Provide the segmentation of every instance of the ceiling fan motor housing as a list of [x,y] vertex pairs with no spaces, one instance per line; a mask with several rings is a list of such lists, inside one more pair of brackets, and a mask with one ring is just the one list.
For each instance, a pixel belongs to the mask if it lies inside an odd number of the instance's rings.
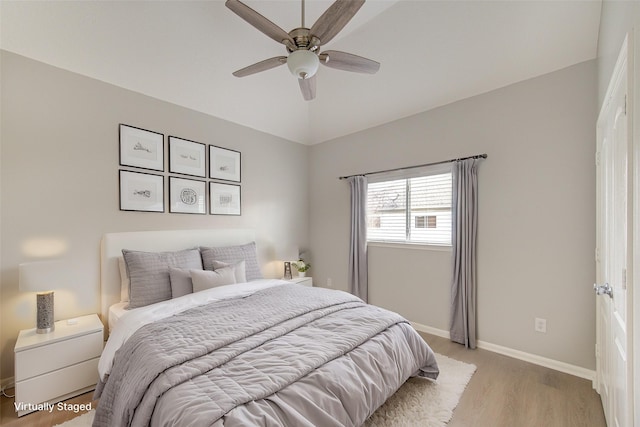
[[320,45],[320,40],[315,36],[310,34],[310,29],[302,27],[292,29],[288,34],[294,42],[294,45],[288,40],[283,41],[287,49],[290,53],[299,49],[303,48],[312,51],[316,51]]

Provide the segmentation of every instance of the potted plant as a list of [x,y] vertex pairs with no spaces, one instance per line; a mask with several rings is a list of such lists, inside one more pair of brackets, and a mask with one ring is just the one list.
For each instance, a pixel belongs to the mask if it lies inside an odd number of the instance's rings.
[[306,272],[310,269],[311,265],[307,263],[304,262],[303,259],[299,259],[298,261],[291,264],[298,272],[299,277],[304,277],[306,276]]

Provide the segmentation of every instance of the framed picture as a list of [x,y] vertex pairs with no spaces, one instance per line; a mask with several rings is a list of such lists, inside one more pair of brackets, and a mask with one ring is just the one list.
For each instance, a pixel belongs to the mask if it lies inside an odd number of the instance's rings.
[[164,171],[164,134],[154,132],[122,124],[120,124],[120,165],[160,171]]
[[170,203],[169,212],[175,213],[206,214],[206,182],[202,181],[187,179],[176,177],[169,177],[169,193]]
[[237,182],[241,182],[241,153],[237,151],[209,145],[209,177],[215,179]]
[[239,185],[231,184],[225,184],[210,182],[210,213],[214,215],[241,215],[241,188]]
[[164,212],[164,177],[160,175],[120,170],[120,210],[127,211]]
[[206,146],[205,144],[174,137],[169,135],[169,172],[206,178],[206,167],[205,163],[206,157]]

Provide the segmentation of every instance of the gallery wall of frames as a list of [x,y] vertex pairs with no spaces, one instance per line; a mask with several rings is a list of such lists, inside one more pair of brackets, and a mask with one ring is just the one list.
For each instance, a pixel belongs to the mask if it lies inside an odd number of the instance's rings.
[[[119,165],[127,169],[119,169],[120,203],[120,211],[166,212],[165,201],[168,201],[168,212],[184,214],[241,215],[241,152],[231,149],[189,140],[174,136],[167,136],[168,151],[168,160],[165,162],[165,134],[124,124],[119,124]],[[168,175],[164,172],[168,163]]]

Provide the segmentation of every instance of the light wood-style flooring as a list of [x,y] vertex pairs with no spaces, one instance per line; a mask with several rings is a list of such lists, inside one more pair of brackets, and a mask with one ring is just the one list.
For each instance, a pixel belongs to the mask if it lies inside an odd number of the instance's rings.
[[[477,368],[455,411],[449,427],[606,427],[599,396],[593,389],[590,381],[497,354],[484,350],[468,350],[443,338],[421,333],[435,351],[458,360],[475,364]],[[67,412],[33,413],[18,419],[13,408],[13,399],[2,397],[0,401],[0,425],[10,427],[50,427],[81,415]],[[92,393],[88,393],[67,401],[70,403],[91,403]],[[94,409],[98,402],[93,402]],[[12,394],[13,389],[7,391]]]
[[481,349],[471,350],[443,338],[421,333],[434,351],[464,362],[476,364],[477,369],[462,396],[447,427],[607,427],[599,395],[593,390],[591,381],[587,380]]

